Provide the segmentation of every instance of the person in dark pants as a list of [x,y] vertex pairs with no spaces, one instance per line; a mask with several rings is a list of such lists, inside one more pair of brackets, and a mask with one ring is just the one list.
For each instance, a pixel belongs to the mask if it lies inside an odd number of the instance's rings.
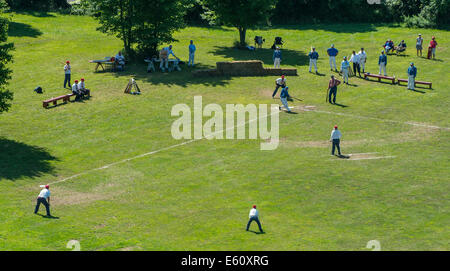
[[66,61],[66,65],[64,66],[65,76],[64,84],[64,88],[66,88],[66,83],[70,89],[71,83],[70,84],[71,76],[71,69],[70,62],[68,61]]
[[45,185],[45,188],[41,190],[41,191],[37,199],[37,202],[34,213],[35,213],[36,215],[39,210],[40,204],[42,204],[45,206],[47,215],[49,217],[51,217],[50,210],[50,196],[49,185]]
[[331,133],[331,137],[330,141],[332,142],[332,150],[331,155],[334,155],[335,151],[335,149],[336,147],[338,151],[338,155],[341,156],[340,143],[340,139],[342,136],[341,132],[338,130],[338,126],[336,125],[332,131]]
[[276,79],[276,87],[272,95],[272,98],[274,98],[274,96],[275,96],[277,92],[280,87],[282,88],[286,87],[286,82],[285,75],[282,75],[281,78]]
[[[329,95],[328,99],[329,103],[334,104],[336,103],[337,87],[341,82],[337,79],[335,79],[334,75],[331,75],[331,79],[330,80],[328,89],[329,93]],[[333,100],[332,99],[332,95],[334,95]]]
[[249,216],[249,220],[247,224],[246,231],[248,231],[251,223],[252,221],[256,221],[257,224],[261,233],[263,233],[263,228],[262,230],[261,224],[259,220],[259,213],[257,209],[256,210],[256,205],[253,205],[253,207],[250,211]]

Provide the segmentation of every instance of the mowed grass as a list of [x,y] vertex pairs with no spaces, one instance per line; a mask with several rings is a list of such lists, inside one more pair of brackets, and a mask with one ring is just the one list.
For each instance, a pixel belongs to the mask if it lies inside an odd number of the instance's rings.
[[[380,240],[382,250],[449,250],[449,225],[449,87],[450,35],[447,31],[415,29],[367,24],[287,26],[249,31],[248,40],[259,34],[266,39],[265,49],[254,52],[231,49],[239,34],[232,28],[189,27],[175,34],[174,53],[186,61],[188,40],[194,39],[197,49],[197,68],[211,68],[218,61],[261,59],[268,68],[272,65],[272,51],[268,49],[276,35],[285,39],[283,66],[298,69],[299,76],[287,78],[291,94],[304,100],[294,106],[317,106],[315,111],[300,111],[295,115],[280,113],[280,147],[274,151],[260,151],[260,140],[202,140],[98,170],[93,169],[183,142],[171,138],[171,124],[176,118],[170,116],[172,106],[181,102],[193,106],[193,96],[202,95],[204,104],[269,104],[279,102],[270,98],[276,77],[193,78],[190,68],[183,66],[183,72],[147,74],[144,61],[129,64],[123,73],[94,73],[94,65],[87,61],[114,55],[121,47],[121,41],[96,31],[97,23],[91,18],[51,14],[36,16],[15,13],[9,39],[15,43],[13,74],[10,86],[15,95],[11,111],[0,114],[0,250],[67,250],[66,243],[73,239],[80,241],[83,250],[364,250],[369,240]],[[348,107],[333,106],[325,103],[325,93],[330,73],[325,51],[333,42],[340,51],[340,56],[349,55],[353,49],[366,48],[368,56],[367,72],[378,73],[377,61],[383,42],[389,38],[397,42],[404,39],[409,47],[405,56],[388,56],[388,74],[404,78],[411,60],[418,66],[418,80],[433,81],[433,90],[421,89],[424,93],[408,91],[405,87],[350,78],[350,82],[357,86],[340,86],[338,92],[338,102]],[[42,100],[68,93],[62,87],[64,76],[62,63],[71,60],[74,80],[84,77],[94,96],[89,100],[43,109]],[[341,144],[344,153],[373,153],[394,158],[366,160],[344,160],[330,156],[329,135],[334,124],[339,125],[344,137]],[[40,184],[51,183],[80,173],[84,174],[52,186],[52,213],[60,219],[48,219],[32,214]],[[420,32],[428,43],[433,34],[439,43],[436,61],[415,57],[414,39]],[[258,205],[265,234],[256,234],[244,231],[252,203]],[[324,77],[308,73],[307,51],[314,45],[320,54],[319,71]],[[122,90],[133,75],[143,92],[141,96],[125,95]],[[38,84],[46,92],[39,96],[32,91]],[[410,122],[442,127],[413,126]]]

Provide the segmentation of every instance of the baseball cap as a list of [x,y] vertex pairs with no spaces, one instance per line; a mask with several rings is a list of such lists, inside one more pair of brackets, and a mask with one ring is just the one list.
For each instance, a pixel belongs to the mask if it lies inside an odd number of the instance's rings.
[[334,128],[337,129],[338,127],[339,126],[335,125]]
[[46,186],[45,184],[45,188],[48,189],[49,187],[48,183]]
[[253,205],[253,208],[256,208],[256,205]]

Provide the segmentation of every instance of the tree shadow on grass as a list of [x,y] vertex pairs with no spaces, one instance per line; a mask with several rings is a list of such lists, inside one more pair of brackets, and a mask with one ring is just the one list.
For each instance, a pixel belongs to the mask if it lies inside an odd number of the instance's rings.
[[231,77],[227,76],[207,77],[194,77],[191,71],[205,69],[213,69],[217,67],[213,66],[199,63],[195,65],[195,68],[189,67],[185,64],[180,66],[182,70],[181,71],[161,72],[158,65],[155,72],[147,73],[147,62],[143,64],[132,64],[125,66],[125,71],[115,72],[111,72],[117,77],[124,77],[124,82],[123,89],[125,89],[129,79],[132,78],[150,83],[157,86],[161,85],[170,87],[174,85],[187,88],[193,85],[201,85],[214,87],[227,85]]
[[42,33],[41,31],[27,24],[15,22],[9,22],[8,36],[15,37],[30,37],[35,38],[43,34]]
[[51,160],[59,160],[44,149],[40,147],[28,145],[17,141],[0,137],[0,181],[4,179],[9,180],[14,180],[26,177],[32,178],[41,176],[43,174],[48,173],[52,173],[53,169],[50,163]]
[[[273,50],[269,48],[263,48],[257,49],[253,51],[242,49],[238,49],[233,47],[215,46],[215,50],[208,52],[215,55],[222,56],[226,58],[237,61],[256,60],[261,60],[264,64],[269,65],[273,65]],[[282,61],[280,65],[301,66],[309,65],[309,58],[305,52],[301,51],[286,49],[281,48],[282,56]]]

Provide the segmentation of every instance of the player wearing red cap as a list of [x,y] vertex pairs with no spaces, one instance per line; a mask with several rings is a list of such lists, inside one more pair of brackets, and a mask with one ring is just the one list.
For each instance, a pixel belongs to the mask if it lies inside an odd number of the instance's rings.
[[69,88],[71,84],[70,82],[71,78],[71,69],[70,62],[68,61],[66,61],[66,65],[64,66],[65,76],[64,84],[64,88],[66,88],[66,84],[67,84]]
[[252,221],[256,221],[256,222],[258,225],[260,232],[263,233],[263,232],[260,221],[259,220],[259,213],[257,209],[256,210],[256,205],[253,205],[252,209],[250,211],[249,216],[249,220],[246,229],[246,231],[248,231],[251,223]]
[[78,84],[78,90],[80,91],[82,95],[88,95],[86,96],[90,97],[90,90],[85,87],[85,79],[83,78],[81,78],[81,80]]
[[75,80],[74,84],[72,86],[72,92],[75,96],[76,94],[76,99],[75,99],[76,101],[81,99],[83,95],[79,89],[78,86],[78,80]]
[[37,214],[38,213],[41,202],[46,208],[46,212],[48,217],[51,217],[50,210],[50,194],[49,185],[45,185],[45,188],[41,190],[37,199],[37,202],[34,213]]
[[283,88],[286,86],[286,82],[285,75],[282,75],[281,78],[276,79],[276,87],[272,95],[272,98],[274,98],[274,96],[275,96],[277,92],[280,87]]
[[330,141],[332,142],[332,150],[331,155],[334,155],[335,151],[336,146],[337,148],[339,157],[340,155],[341,157],[340,143],[340,139],[342,136],[341,132],[338,129],[338,127],[339,126],[335,125],[333,131],[332,129]]

